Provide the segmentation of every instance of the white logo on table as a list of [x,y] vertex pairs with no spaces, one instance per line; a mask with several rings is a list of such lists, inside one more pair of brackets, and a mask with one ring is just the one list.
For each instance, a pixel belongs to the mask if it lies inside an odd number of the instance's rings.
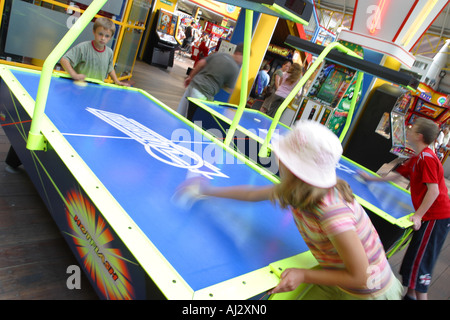
[[133,139],[142,144],[147,152],[154,158],[162,162],[175,167],[184,168],[193,173],[202,175],[210,179],[214,176],[223,177],[229,177],[222,173],[219,169],[208,162],[203,160],[201,156],[194,152],[184,147],[179,145],[164,137],[133,119],[128,118],[120,114],[110,112],[91,108],[86,108],[86,110],[93,114]]
[[356,171],[340,163],[337,163],[336,168],[338,170],[343,171],[350,174],[356,174]]

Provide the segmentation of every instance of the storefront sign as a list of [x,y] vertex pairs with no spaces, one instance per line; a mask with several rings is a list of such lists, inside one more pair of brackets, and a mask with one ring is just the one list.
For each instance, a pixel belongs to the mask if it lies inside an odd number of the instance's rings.
[[238,18],[240,11],[240,7],[212,0],[191,0],[191,2],[195,3],[205,8],[215,12],[221,15],[232,19],[236,21]]
[[173,6],[173,2],[169,0],[160,0],[161,3],[171,6]]
[[290,52],[289,49],[288,49],[274,45],[270,44],[268,48],[268,51],[282,56],[285,57],[287,57],[288,56]]

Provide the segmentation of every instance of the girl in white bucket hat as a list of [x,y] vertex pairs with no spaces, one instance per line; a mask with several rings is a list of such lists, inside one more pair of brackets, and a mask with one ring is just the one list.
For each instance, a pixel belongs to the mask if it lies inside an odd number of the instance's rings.
[[194,183],[198,196],[213,196],[248,201],[261,201],[270,199],[284,208],[290,208],[298,228],[310,250],[322,268],[313,270],[295,268],[287,269],[282,273],[280,283],[268,293],[272,294],[294,290],[302,283],[315,284],[303,298],[312,299],[401,299],[402,287],[392,272],[388,262],[381,242],[377,233],[365,211],[354,198],[351,190],[346,182],[336,178],[336,166],[342,154],[342,147],[336,135],[319,123],[311,121],[298,121],[290,133],[274,142],[273,149],[280,162],[280,184],[261,187],[247,186],[213,187],[203,183]]

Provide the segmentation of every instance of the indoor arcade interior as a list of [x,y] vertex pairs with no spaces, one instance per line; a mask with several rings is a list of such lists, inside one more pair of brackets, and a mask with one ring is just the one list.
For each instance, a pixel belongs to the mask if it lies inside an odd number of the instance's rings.
[[[393,274],[401,280],[400,267],[414,231],[410,217],[414,212],[409,179],[371,184],[359,175],[390,176],[400,164],[415,155],[406,131],[421,117],[437,123],[445,140],[433,144],[442,167],[446,186],[450,189],[450,132],[450,81],[447,60],[450,34],[449,3],[443,0],[405,0],[401,7],[397,1],[363,0],[223,0],[76,0],[7,0],[0,2],[0,263],[0,300],[262,300],[270,306],[270,300],[295,300],[307,295],[311,286],[303,284],[288,293],[268,294],[280,281],[282,272],[290,268],[314,269],[320,267],[288,211],[267,201],[249,203],[219,198],[182,199],[182,207],[176,198],[179,189],[189,178],[202,178],[217,186],[248,185],[264,186],[281,182],[279,168],[273,145],[274,139],[288,134],[302,119],[320,123],[338,137],[344,151],[336,167],[336,177],[346,181],[377,231]],[[200,62],[212,55],[233,54],[240,43],[244,47],[235,86],[230,90],[220,89],[212,100],[190,96],[187,117],[176,112],[186,90],[185,81]],[[96,50],[92,30],[98,18],[111,20],[115,30],[106,46],[120,86],[109,71],[103,80],[87,78],[81,84],[76,82],[60,61],[65,52],[86,41]],[[281,99],[272,117],[260,108],[270,98],[268,82],[257,95],[260,73],[267,69],[268,79],[274,79],[286,61],[301,65],[302,75]],[[450,300],[450,243],[447,236],[429,282],[428,300]],[[11,157],[19,162],[11,167]]]

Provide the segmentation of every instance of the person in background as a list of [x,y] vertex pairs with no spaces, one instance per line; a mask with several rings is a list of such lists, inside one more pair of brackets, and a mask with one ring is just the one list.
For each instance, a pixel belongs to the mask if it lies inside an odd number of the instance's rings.
[[243,56],[243,44],[238,44],[235,49],[234,53],[231,55],[227,53],[216,52],[203,59],[199,60],[196,66],[189,74],[184,83],[186,88],[185,92],[176,111],[185,117],[187,117],[189,102],[187,98],[192,97],[212,101],[217,93],[222,89],[230,93],[234,87],[239,74]]
[[113,59],[113,52],[111,48],[107,47],[107,43],[111,40],[115,32],[115,24],[110,20],[106,18],[97,18],[93,27],[94,40],[80,43],[72,48],[61,58],[60,62],[62,66],[74,80],[83,81],[88,78],[104,81],[109,75],[116,85],[129,86],[127,82],[122,82],[118,79],[114,70]]
[[208,56],[209,54],[209,46],[208,48],[209,39],[208,35],[204,35],[201,40],[200,44],[198,48],[199,52],[194,61],[194,68],[200,60]]
[[[97,18],[93,27],[94,40],[80,43],[71,49],[61,58],[60,62],[62,66],[75,81],[83,81],[88,78],[104,81],[109,74],[116,85],[129,86],[129,84],[118,80],[113,67],[113,50],[105,45],[111,40],[115,32],[115,26],[113,22],[106,18]],[[22,163],[11,145],[5,160],[6,165],[5,170],[10,173],[15,173],[20,172],[18,168]]]
[[428,288],[431,282],[433,270],[450,228],[450,201],[447,188],[445,183],[443,166],[436,155],[429,146],[435,141],[439,131],[438,125],[431,120],[418,117],[413,126],[407,130],[407,139],[415,151],[415,155],[396,168],[396,173],[381,177],[371,176],[365,173],[359,173],[364,179],[372,181],[396,181],[401,175],[409,179],[411,196],[415,212],[410,218],[413,223],[414,232],[400,269],[403,285],[408,288],[404,300],[426,300],[428,296]]
[[279,69],[276,70],[271,77],[271,80],[267,88],[266,87],[265,98],[266,98],[260,110],[261,112],[266,113],[270,105],[271,101],[270,99],[275,92],[278,88],[280,86],[283,75],[289,70],[292,64],[292,61],[288,60],[286,60]]
[[441,161],[443,160],[444,156],[448,149],[447,145],[448,145],[450,138],[450,129],[448,126],[444,126],[442,130],[440,130],[439,134],[435,142],[435,151],[438,157]]
[[182,44],[182,48],[188,48],[192,43],[194,39],[194,27],[195,23],[196,22],[192,21],[189,26],[187,26],[184,33],[185,37],[183,40]]
[[253,89],[251,93],[251,96],[256,98],[262,96],[266,88],[269,84],[270,80],[270,77],[268,73],[270,70],[270,66],[269,64],[265,64],[262,69],[258,72]]
[[279,107],[296,85],[300,79],[302,75],[302,67],[298,63],[294,63],[287,72],[283,75],[280,86],[278,88],[275,92],[269,99],[269,103],[265,106],[268,107],[267,114],[273,118]]

